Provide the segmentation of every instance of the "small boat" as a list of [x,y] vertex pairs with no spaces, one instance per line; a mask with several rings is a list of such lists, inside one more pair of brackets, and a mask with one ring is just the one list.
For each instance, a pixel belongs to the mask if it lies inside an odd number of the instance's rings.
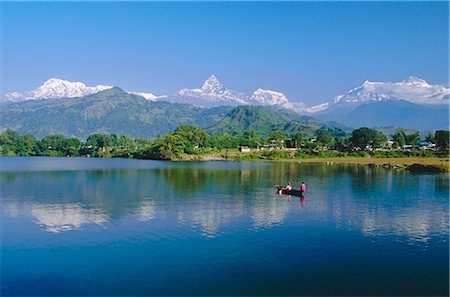
[[277,187],[277,192],[278,194],[281,189],[281,194],[297,196],[301,197],[302,195],[303,197],[303,192],[304,191],[295,189],[289,190],[285,189],[281,186],[279,185],[275,185],[276,189]]

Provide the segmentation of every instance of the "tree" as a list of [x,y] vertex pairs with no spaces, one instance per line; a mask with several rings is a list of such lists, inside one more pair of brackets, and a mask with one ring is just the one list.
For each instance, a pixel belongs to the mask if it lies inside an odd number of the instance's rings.
[[329,131],[323,130],[319,132],[316,139],[318,140],[316,141],[325,145],[329,145],[333,144],[334,140],[334,138],[332,134]]
[[435,136],[431,134],[429,134],[425,137],[425,141],[429,143],[435,143],[436,141]]
[[134,140],[132,138],[125,134],[123,134],[117,141],[117,145],[119,146],[126,147],[130,147],[134,145]]
[[395,143],[398,147],[402,147],[406,144],[405,133],[403,130],[400,130],[398,129],[395,134],[392,135],[392,138]]
[[19,137],[17,133],[13,130],[9,129],[6,130],[0,133],[0,145],[2,150],[2,154],[5,155],[15,155],[16,153],[16,147],[19,141]]
[[239,145],[243,145],[251,147],[258,147],[261,141],[259,137],[257,132],[253,130],[247,130],[249,131],[244,131],[239,141]]
[[63,140],[63,150],[66,156],[75,156],[79,155],[79,151],[80,145],[81,143],[79,139],[75,138],[67,138]]
[[435,132],[436,146],[441,150],[449,149],[449,131],[445,130],[438,130]]
[[6,130],[0,133],[0,145],[3,146],[15,146],[19,137],[16,131],[9,129]]
[[348,148],[350,141],[350,139],[341,137],[336,137],[334,140],[333,149],[337,150],[338,151],[346,151]]
[[51,150],[62,151],[64,147],[64,144],[65,136],[60,134],[57,134],[53,135],[48,135],[44,137],[41,141],[43,145],[44,150]]
[[218,149],[223,149],[236,148],[238,145],[238,140],[236,137],[232,136],[225,132],[219,134],[215,134],[211,137],[210,138],[210,146],[215,148]]
[[375,147],[380,145],[387,140],[386,136],[380,132],[366,127],[362,127],[362,128],[357,129],[352,132],[351,142],[354,147],[364,148],[367,146],[373,146]]
[[395,142],[401,147],[405,145],[405,144],[410,145],[414,145],[421,140],[420,136],[418,132],[414,132],[409,134],[408,135],[404,129],[397,129],[395,134],[393,135],[392,135],[394,142]]
[[300,132],[296,132],[291,135],[291,141],[293,142],[293,146],[296,148],[302,147],[301,146],[303,139],[303,134]]
[[416,132],[406,135],[405,140],[406,144],[413,145],[417,144],[421,139],[421,138],[418,132]]
[[277,144],[282,146],[285,138],[285,134],[283,131],[279,130],[275,130],[271,132],[268,137],[269,142],[273,142]]
[[182,140],[181,140],[179,135],[177,135],[174,133],[169,133],[165,135],[165,136],[161,141],[161,143],[157,143],[156,146],[159,147],[159,152],[160,158],[165,159],[173,159],[182,155],[182,154],[185,150],[185,145]]
[[195,153],[200,148],[204,148],[208,139],[209,135],[205,131],[198,127],[194,125],[179,125],[174,132],[174,135],[180,140],[183,145],[183,150],[187,153]]
[[86,142],[87,145],[90,146],[97,148],[110,147],[112,144],[112,140],[109,134],[93,134],[89,136]]

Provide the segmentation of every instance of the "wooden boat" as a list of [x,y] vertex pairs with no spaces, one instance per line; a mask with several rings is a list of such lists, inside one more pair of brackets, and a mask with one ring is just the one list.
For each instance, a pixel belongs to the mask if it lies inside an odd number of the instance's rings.
[[302,195],[303,197],[303,191],[301,190],[295,189],[289,190],[283,189],[283,187],[279,185],[275,185],[276,189],[277,187],[277,192],[278,194],[281,189],[281,194],[297,196],[301,197]]

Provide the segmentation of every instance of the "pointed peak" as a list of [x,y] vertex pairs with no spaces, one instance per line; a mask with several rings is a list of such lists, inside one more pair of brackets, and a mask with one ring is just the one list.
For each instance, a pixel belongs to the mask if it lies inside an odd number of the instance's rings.
[[217,77],[213,74],[206,80],[209,81],[217,81],[218,83],[218,81]]
[[204,83],[205,86],[205,84],[212,85],[217,85],[217,84],[221,85],[220,81],[217,78],[213,73]]
[[424,80],[420,78],[414,76],[410,76],[404,80],[403,79],[403,83],[407,84],[416,85],[428,85],[428,83]]
[[214,74],[212,74],[204,83],[201,89],[206,91],[211,92],[219,90],[223,88],[223,86]]

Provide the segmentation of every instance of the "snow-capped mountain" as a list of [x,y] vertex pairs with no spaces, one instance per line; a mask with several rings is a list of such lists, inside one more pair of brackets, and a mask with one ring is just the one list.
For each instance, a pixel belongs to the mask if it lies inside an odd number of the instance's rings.
[[157,96],[151,93],[135,92],[129,92],[129,94],[137,95],[142,97],[150,101],[157,101],[158,98],[160,98],[160,96]]
[[396,99],[404,99],[413,103],[420,104],[442,104],[448,102],[450,93],[450,89],[437,85],[430,85],[425,80],[411,76],[400,82],[393,83],[389,82],[375,82],[365,81],[362,86],[350,90],[347,94],[338,96],[333,100],[333,104],[344,103],[346,104],[359,103]]
[[218,80],[215,75],[211,75],[203,84],[201,88],[195,88],[191,89],[185,88],[174,94],[166,97],[162,97],[161,100],[177,103],[188,103],[205,107],[208,107],[222,105],[249,105],[248,98],[244,94],[224,87]]
[[278,92],[270,90],[265,90],[258,88],[253,94],[251,98],[254,102],[260,105],[265,105],[282,107],[288,109],[292,109],[293,105],[283,93]]
[[6,94],[3,98],[3,101],[10,101],[15,102],[27,100],[47,99],[54,98],[67,98],[80,97],[88,95],[112,88],[112,86],[99,85],[92,87],[87,86],[83,83],[79,82],[72,82],[56,78],[50,78],[41,86],[31,91],[21,93],[19,92],[14,92]]
[[[248,96],[240,92],[229,89],[223,86],[215,75],[211,75],[203,84],[200,88],[185,88],[173,94],[169,95],[158,96],[148,92],[141,92],[133,91],[128,93],[140,96],[150,101],[167,101],[173,103],[179,103],[190,104],[202,107],[228,106],[249,105],[262,105],[290,109],[301,109],[304,105],[296,103],[291,103],[284,94],[276,91],[259,89],[254,92],[252,96]],[[67,98],[80,97],[92,94],[112,88],[112,86],[99,85],[94,87],[90,87],[80,82],[72,82],[55,78],[50,78],[41,86],[29,92],[13,92],[4,95],[1,101],[6,102],[16,102],[20,101],[57,98]]]
[[431,85],[424,80],[413,76],[411,76],[400,82],[371,82],[366,80],[361,86],[352,89],[345,94],[338,96],[331,102],[318,105],[305,109],[305,112],[314,113],[339,109],[351,109],[363,104],[374,102],[393,100],[405,100],[417,104],[431,105],[448,104],[450,96],[450,89],[440,85]]
[[[311,114],[318,114],[336,112],[346,112],[366,103],[394,100],[406,100],[412,103],[430,105],[448,104],[450,96],[450,89],[440,85],[431,85],[422,79],[412,76],[400,82],[375,82],[365,81],[362,85],[352,89],[345,94],[335,97],[332,101],[312,106],[306,107],[304,103],[298,102],[291,102],[283,93],[271,90],[259,88],[250,96],[224,87],[215,75],[211,75],[200,88],[185,88],[170,95],[157,96],[147,92],[129,92],[151,101],[167,101],[173,103],[181,103],[194,105],[207,108],[219,106],[260,105],[293,110],[300,113]],[[17,101],[53,98],[68,98],[84,96],[112,88],[111,86],[99,85],[91,88],[80,82],[71,82],[55,78],[51,78],[41,86],[34,90],[22,93],[16,92],[6,94],[1,101]]]
[[273,106],[279,108],[294,109],[294,110],[303,108],[303,104],[291,103],[287,97],[282,93],[270,90],[258,89],[250,96],[244,94],[224,87],[215,75],[211,75],[203,84],[201,88],[187,89],[188,88],[183,89],[176,93],[171,95],[158,97],[157,100],[164,101],[168,101],[174,103],[185,103],[203,107],[211,107],[227,105],[227,106],[250,105],[256,105]]

